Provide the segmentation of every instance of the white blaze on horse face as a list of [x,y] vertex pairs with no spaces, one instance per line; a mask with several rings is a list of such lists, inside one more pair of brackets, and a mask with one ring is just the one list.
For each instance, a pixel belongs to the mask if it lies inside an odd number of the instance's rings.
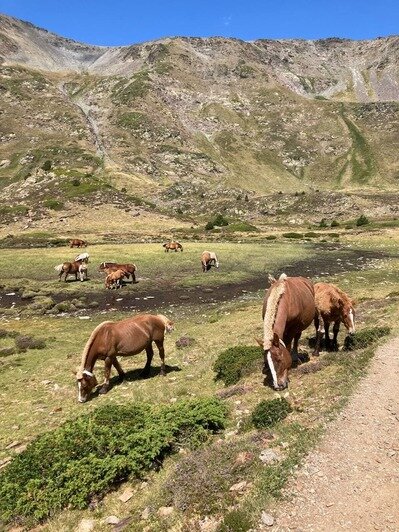
[[277,376],[276,372],[270,351],[268,351],[267,356],[268,365],[272,375],[273,380],[273,384],[274,388],[277,388],[278,387]]
[[349,333],[351,334],[355,333],[355,329],[354,316],[353,310],[354,309],[350,308],[349,313],[349,317],[350,323],[351,325],[349,329]]

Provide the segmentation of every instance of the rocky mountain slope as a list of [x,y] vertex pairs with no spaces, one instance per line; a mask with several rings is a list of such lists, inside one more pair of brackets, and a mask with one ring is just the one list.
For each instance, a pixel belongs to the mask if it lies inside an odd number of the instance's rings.
[[382,38],[372,41],[354,41],[333,38],[316,41],[290,40],[244,42],[236,39],[214,38],[173,38],[124,47],[97,47],[74,42],[10,17],[0,15],[0,182],[5,196],[21,205],[32,198],[51,199],[86,197],[90,192],[123,193],[184,211],[195,211],[204,199],[216,194],[215,201],[249,192],[253,196],[277,192],[328,190],[355,191],[361,189],[397,190],[399,182],[399,164],[397,156],[399,141],[399,37]]

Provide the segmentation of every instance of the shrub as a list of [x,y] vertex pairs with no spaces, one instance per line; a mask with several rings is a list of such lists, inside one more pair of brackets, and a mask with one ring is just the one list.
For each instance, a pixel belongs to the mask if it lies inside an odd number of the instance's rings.
[[64,205],[62,202],[52,199],[48,199],[43,202],[44,207],[46,207],[53,210],[59,210],[63,209]]
[[364,215],[362,214],[356,221],[356,226],[361,226],[366,225],[370,223],[369,219]]
[[323,218],[319,223],[319,227],[324,228],[328,227],[327,226],[327,222],[325,218]]
[[227,513],[224,518],[223,523],[218,527],[217,532],[246,532],[252,529],[252,523],[250,518],[246,512],[238,509],[239,510],[233,510]]
[[273,240],[277,239],[277,236],[275,235],[269,235],[264,238],[267,240]]
[[43,170],[47,172],[49,172],[51,170],[52,166],[52,162],[50,160],[46,160],[43,164],[42,167]]
[[209,221],[209,223],[208,221],[205,227],[205,230],[210,230],[214,229],[214,225],[213,222]]
[[390,327],[375,327],[364,329],[357,332],[353,335],[349,335],[345,338],[344,345],[344,350],[364,349],[375,342],[381,338],[390,334]]
[[283,233],[282,236],[286,238],[293,239],[299,239],[303,238],[303,235],[301,233],[289,232],[287,233]]
[[16,351],[14,347],[2,347],[4,348],[0,348],[0,357],[4,357],[9,356],[15,354]]
[[253,425],[257,428],[266,428],[274,425],[286,417],[293,410],[287,400],[283,398],[277,398],[277,399],[261,401],[254,409],[251,416]]
[[215,226],[227,226],[229,223],[227,219],[221,214],[217,214],[213,222]]
[[180,436],[198,427],[213,433],[223,427],[227,408],[216,398],[198,400],[183,401],[172,406],[163,406],[137,403],[121,406],[108,404],[68,422],[57,429],[40,435],[0,473],[0,518],[5,523],[12,521],[32,525],[66,507],[85,508],[92,498],[101,496],[118,483],[130,476],[139,477],[157,461],[158,462],[178,444]]
[[74,178],[71,183],[72,183],[73,186],[80,186],[81,182],[78,178]]
[[331,227],[338,227],[340,225],[338,221],[334,220],[331,222]]
[[231,347],[219,354],[214,364],[213,369],[216,373],[215,380],[223,380],[226,386],[227,386],[237,383],[241,377],[252,372],[259,366],[262,361],[262,350],[257,346],[236,346]]

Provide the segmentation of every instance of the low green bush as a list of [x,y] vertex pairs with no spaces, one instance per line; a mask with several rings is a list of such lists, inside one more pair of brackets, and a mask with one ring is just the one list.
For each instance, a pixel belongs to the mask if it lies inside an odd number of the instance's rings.
[[361,330],[357,332],[353,335],[349,335],[345,338],[344,345],[344,350],[348,350],[363,349],[367,347],[385,336],[390,335],[390,327],[378,327],[368,328]]
[[29,349],[43,349],[47,346],[43,339],[37,339],[31,336],[27,335],[20,335],[15,338],[15,345],[18,352],[25,352]]
[[253,425],[257,428],[264,428],[271,427],[286,417],[293,410],[287,400],[283,398],[277,398],[270,400],[263,400],[256,406],[252,413],[251,417]]
[[301,239],[303,238],[303,234],[294,232],[289,232],[288,233],[284,233],[281,235],[285,238],[294,239]]
[[263,361],[261,348],[257,346],[235,346],[227,349],[219,354],[214,364],[213,369],[216,373],[215,380],[223,380],[226,386],[234,384],[238,382],[243,375],[251,373],[261,366]]
[[61,202],[57,200],[52,199],[48,199],[43,202],[43,206],[52,210],[61,210],[64,208],[64,204]]
[[226,514],[223,520],[223,523],[217,528],[217,532],[246,532],[252,529],[253,525],[251,520],[247,513],[243,510],[238,509],[236,510],[232,510]]
[[363,214],[356,220],[356,226],[361,226],[366,225],[370,223],[369,219]]
[[108,404],[68,422],[57,429],[39,436],[0,473],[0,522],[6,523],[15,522],[28,526],[43,520],[64,508],[86,508],[93,496],[97,499],[118,483],[130,476],[139,477],[155,463],[159,463],[167,453],[171,453],[179,444],[180,435],[186,437],[190,430],[198,437],[196,429],[201,428],[205,431],[214,432],[224,427],[226,408],[217,398],[183,401],[170,406],[135,403],[123,406]]

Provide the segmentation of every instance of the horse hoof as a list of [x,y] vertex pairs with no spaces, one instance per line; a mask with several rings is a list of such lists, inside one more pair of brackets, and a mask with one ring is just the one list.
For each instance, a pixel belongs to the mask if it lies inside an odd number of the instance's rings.
[[100,388],[99,393],[100,394],[106,394],[108,391],[108,387],[104,386]]

